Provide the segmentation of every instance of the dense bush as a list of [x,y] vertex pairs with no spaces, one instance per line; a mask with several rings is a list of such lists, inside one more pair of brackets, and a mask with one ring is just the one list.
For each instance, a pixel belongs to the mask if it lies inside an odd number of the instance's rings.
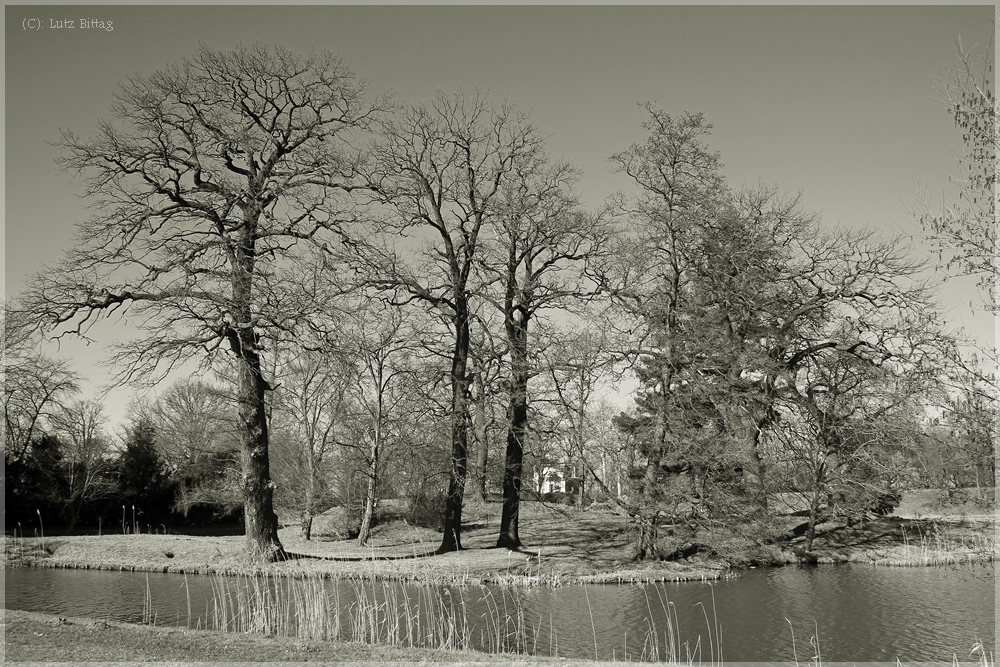
[[5,524],[9,529],[21,525],[20,530],[33,530],[39,528],[39,515],[51,525],[57,522],[65,505],[68,487],[63,471],[60,441],[55,436],[44,435],[31,443],[24,457],[17,461],[5,460],[6,467],[4,479],[5,505]]
[[81,497],[70,484],[69,475],[81,476],[86,472],[79,461],[70,462],[68,445],[55,436],[46,434],[33,441],[18,461],[5,456],[6,471],[4,481],[6,526],[29,534],[44,527],[49,532],[74,531],[79,527],[86,532],[163,531],[175,526],[242,522],[243,508],[230,456],[208,456],[177,471],[171,471],[157,451],[155,430],[149,422],[141,420],[126,432],[120,452],[106,454],[91,481],[101,492]]

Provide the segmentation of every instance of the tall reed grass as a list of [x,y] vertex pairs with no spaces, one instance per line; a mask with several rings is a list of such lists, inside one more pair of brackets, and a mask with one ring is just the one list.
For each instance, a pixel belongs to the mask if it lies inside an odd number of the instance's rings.
[[876,560],[875,565],[894,566],[913,566],[950,565],[989,560],[997,561],[998,547],[995,531],[979,532],[966,535],[959,535],[933,522],[927,531],[919,528],[914,540],[902,527],[903,547],[897,550],[895,557],[888,557]]
[[[559,655],[559,640],[551,618],[529,619],[522,601],[523,586],[507,585],[456,587],[358,579],[327,579],[318,575],[290,578],[263,573],[233,577],[212,575],[212,598],[208,603],[205,628],[222,631],[282,636],[306,640],[339,640],[406,648],[430,648],[450,650],[476,650],[492,654]],[[645,587],[649,612],[645,636],[624,640],[624,652],[619,656],[616,646],[607,658],[686,664],[722,664],[721,637],[716,623],[714,635],[705,612],[710,641],[703,647],[700,636],[693,642],[682,641],[674,605],[667,598],[665,585]],[[143,622],[155,624],[157,618],[147,585]],[[600,658],[596,625],[591,621],[595,660]],[[659,627],[654,620],[654,609],[659,606],[667,627]],[[188,627],[193,623],[190,595],[186,580]]]

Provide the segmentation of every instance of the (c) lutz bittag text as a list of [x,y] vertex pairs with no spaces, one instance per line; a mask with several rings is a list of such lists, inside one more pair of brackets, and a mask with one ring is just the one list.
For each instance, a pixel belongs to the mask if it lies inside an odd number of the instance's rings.
[[49,24],[47,27],[51,29],[89,29],[111,31],[113,30],[113,21],[88,18],[83,18],[79,19],[49,19]]

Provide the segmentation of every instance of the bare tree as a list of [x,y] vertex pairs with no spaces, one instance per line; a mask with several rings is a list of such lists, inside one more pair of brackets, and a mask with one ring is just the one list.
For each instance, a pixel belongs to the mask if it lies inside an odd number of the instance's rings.
[[234,401],[217,385],[204,379],[186,377],[173,382],[164,392],[143,408],[156,430],[156,445],[159,453],[174,472],[194,463],[201,457],[231,451],[236,447],[239,438]]
[[296,350],[293,357],[281,360],[277,372],[283,381],[275,393],[276,408],[289,427],[294,465],[293,475],[296,481],[296,490],[303,495],[297,499],[301,510],[301,533],[306,540],[310,540],[313,520],[317,510],[317,502],[324,469],[331,453],[343,438],[337,439],[350,417],[353,406],[352,388],[358,375],[355,359],[343,354],[310,350]]
[[514,176],[505,183],[492,257],[484,253],[484,274],[495,276],[497,287],[494,294],[487,288],[482,295],[502,313],[510,364],[507,419],[508,426],[503,483],[504,504],[497,546],[515,549],[521,546],[518,529],[520,496],[525,436],[528,423],[528,381],[533,372],[528,355],[532,348],[529,331],[535,317],[546,310],[572,308],[574,299],[580,301],[596,293],[596,287],[586,279],[586,262],[598,253],[609,235],[608,227],[599,216],[584,215],[570,189],[576,178],[576,171],[564,163],[551,164],[540,154],[535,161],[517,166]]
[[997,100],[994,79],[994,48],[992,41],[978,54],[964,49],[960,39],[957,45],[958,64],[941,72],[935,83],[936,96],[954,120],[956,126],[962,133],[964,152],[959,155],[959,174],[951,180],[959,186],[959,200],[941,202],[939,210],[935,212],[929,202],[924,204],[924,213],[920,215],[921,222],[931,241],[945,260],[945,267],[965,275],[978,276],[987,309],[997,310],[996,285],[998,274],[996,235],[997,194],[995,189],[1000,141]]
[[[593,397],[599,381],[611,359],[607,352],[607,344],[602,331],[590,327],[570,332],[562,331],[551,337],[558,338],[559,342],[546,347],[542,354],[554,397],[552,401],[565,461],[578,470],[577,481],[578,506],[582,511],[586,494],[586,480],[587,472],[601,485],[606,474],[601,475],[601,480],[597,479],[599,474],[590,458],[595,453],[591,447],[595,431],[593,421],[594,402]],[[620,492],[612,497],[619,498]]]
[[504,345],[491,334],[491,323],[488,317],[477,316],[476,320],[480,325],[473,329],[471,353],[470,357],[473,395],[473,428],[476,445],[475,461],[470,465],[470,470],[468,491],[472,493],[474,498],[485,504],[487,500],[488,472],[491,440],[491,433],[498,421],[495,405],[497,399],[502,393],[500,386],[503,376],[503,367],[502,360],[506,353]]
[[[950,179],[959,189],[957,201],[943,198],[936,205],[924,200],[917,212],[925,232],[936,249],[946,269],[959,274],[977,277],[983,306],[994,313],[1000,310],[996,292],[1000,271],[997,244],[997,215],[1000,204],[996,183],[1000,142],[999,113],[995,83],[995,46],[992,39],[978,54],[975,49],[966,50],[959,39],[956,46],[958,63],[941,71],[935,83],[935,95],[962,133],[963,149],[958,156],[959,173]],[[968,446],[980,452],[972,457],[978,475],[984,462],[982,455],[994,448],[991,444],[984,450],[974,443],[995,442],[1000,424],[996,419],[997,396],[1000,391],[997,378],[998,360],[996,346],[987,344],[986,349],[975,343],[971,343],[980,350],[974,355],[953,359],[954,373],[960,377],[949,400],[948,413],[952,427],[965,432],[958,440],[962,455],[969,453]],[[989,361],[981,365],[979,358]],[[996,468],[990,460],[989,467]]]
[[409,362],[416,345],[414,338],[409,334],[405,311],[397,308],[385,312],[380,309],[365,314],[359,323],[357,350],[362,370],[358,377],[357,390],[360,403],[367,417],[365,432],[369,443],[365,454],[366,468],[365,475],[366,487],[358,542],[363,545],[369,540],[374,519],[383,463],[382,459],[388,442],[400,436],[403,427],[400,423],[402,408],[406,405],[405,394],[413,388],[406,380],[412,377],[413,371]]
[[[382,126],[383,139],[374,146],[370,186],[383,213],[378,222],[386,247],[367,246],[368,264],[378,274],[372,283],[398,294],[397,305],[417,300],[436,312],[449,330],[451,344],[450,356],[452,459],[445,511],[444,534],[439,553],[461,549],[462,511],[468,463],[470,377],[468,372],[473,291],[476,287],[476,262],[486,227],[498,225],[503,190],[521,167],[537,160],[543,140],[525,114],[506,104],[493,108],[483,95],[439,93],[430,104],[406,108]],[[402,242],[401,236],[423,245],[413,264],[405,263],[388,244]]]
[[5,310],[5,337],[3,349],[4,389],[4,415],[5,419],[4,444],[5,459],[9,462],[19,462],[25,455],[33,440],[39,436],[47,421],[51,423],[51,417],[65,407],[64,401],[79,390],[79,378],[66,361],[52,358],[39,352],[33,343],[38,343],[23,323],[19,323],[20,315],[7,306]]
[[[888,499],[899,491],[907,452],[913,444],[922,410],[920,405],[940,376],[941,340],[921,323],[911,328],[912,320],[893,322],[889,318],[881,323],[882,344],[861,345],[849,350],[838,346],[827,347],[805,358],[795,371],[794,382],[787,385],[786,400],[779,409],[783,418],[770,430],[782,443],[780,454],[790,486],[804,495],[809,509],[805,551],[811,550],[821,509],[826,508],[825,518],[844,517],[851,523],[869,510],[887,512],[896,505]],[[851,338],[849,321],[832,325],[831,338]]]
[[66,499],[68,518],[68,530],[73,530],[85,502],[110,493],[114,486],[105,473],[111,466],[111,443],[105,431],[104,405],[97,400],[79,400],[65,407],[53,417],[62,442],[62,459],[69,488],[69,493]]
[[229,51],[213,51],[204,46],[191,58],[148,76],[134,76],[118,88],[112,110],[115,121],[101,121],[94,139],[83,140],[67,130],[63,132],[61,167],[85,177],[84,194],[90,198],[96,215],[78,227],[78,240],[60,264],[35,276],[25,302],[51,328],[83,336],[99,317],[126,314],[145,334],[120,346],[114,358],[121,366],[120,382],[140,376],[155,380],[183,360],[227,347],[236,360],[247,549],[252,560],[269,561],[284,557],[272,504],[265,393],[272,387],[263,372],[267,338],[288,327],[296,316],[282,311],[282,259],[295,253],[297,244],[319,240],[325,230],[335,230],[348,216],[344,193],[349,190],[354,158],[343,138],[367,125],[376,108],[365,102],[362,85],[340,59],[328,53],[299,56],[282,47],[239,46]]

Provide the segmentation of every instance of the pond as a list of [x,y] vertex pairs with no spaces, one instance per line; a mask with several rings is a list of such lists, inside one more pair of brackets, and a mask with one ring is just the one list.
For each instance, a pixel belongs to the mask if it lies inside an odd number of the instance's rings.
[[[637,659],[667,655],[671,641],[676,655],[685,660],[688,653],[706,664],[722,657],[726,662],[793,661],[809,662],[816,654],[810,640],[817,636],[823,661],[903,662],[968,660],[971,647],[981,639],[992,652],[995,639],[994,564],[920,568],[882,568],[852,564],[747,570],[737,578],[711,583],[675,583],[652,585],[565,586],[558,588],[451,588],[328,580],[321,585],[344,619],[340,637],[360,638],[357,627],[365,601],[374,626],[387,627],[392,617],[397,636],[409,626],[419,628],[407,641],[423,645],[422,637],[444,630],[443,618],[456,619],[475,649],[499,644],[528,653],[572,658]],[[206,576],[25,568],[5,570],[6,608],[137,622],[152,612],[158,625],[211,626],[221,591],[229,590],[231,609],[237,601],[234,593],[255,585],[247,580]],[[288,585],[271,582],[271,590]]]

